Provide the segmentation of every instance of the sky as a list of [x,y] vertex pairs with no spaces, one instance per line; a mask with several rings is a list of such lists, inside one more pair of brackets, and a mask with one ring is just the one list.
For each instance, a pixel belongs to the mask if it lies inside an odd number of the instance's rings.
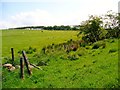
[[43,26],[58,25],[78,25],[83,21],[87,20],[89,15],[100,15],[105,14],[108,12],[106,11],[112,10],[112,11],[117,13],[118,11],[118,4],[119,0],[18,0],[20,1],[14,0],[0,0],[0,29],[11,28],[25,26],[40,26],[45,25]]

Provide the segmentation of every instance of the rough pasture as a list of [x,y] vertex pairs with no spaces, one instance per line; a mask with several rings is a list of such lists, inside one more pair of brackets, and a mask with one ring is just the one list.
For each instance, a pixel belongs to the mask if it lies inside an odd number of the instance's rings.
[[[10,62],[11,60],[10,48],[11,46],[15,48],[16,49],[15,54],[16,52],[15,59],[15,64],[18,65],[19,63],[18,51],[24,48],[26,51],[30,52],[34,52],[32,53],[27,54],[29,61],[34,65],[36,65],[41,68],[40,70],[35,68],[32,69],[32,74],[30,77],[26,74],[25,73],[25,78],[26,79],[22,80],[19,78],[19,74],[20,70],[16,68],[14,71],[9,72],[8,69],[4,68],[2,70],[2,84],[3,88],[115,88],[120,87],[118,73],[118,51],[120,51],[118,47],[118,39],[108,39],[96,42],[92,44],[91,42],[88,46],[84,41],[79,40],[78,41],[76,36],[77,32],[73,31],[42,31],[44,32],[38,31],[26,31],[25,30],[23,34],[20,34],[24,31],[18,31],[14,30],[16,31],[3,31],[3,58],[2,63]],[[69,53],[65,52],[69,49]],[[74,47],[78,49],[74,50]]]

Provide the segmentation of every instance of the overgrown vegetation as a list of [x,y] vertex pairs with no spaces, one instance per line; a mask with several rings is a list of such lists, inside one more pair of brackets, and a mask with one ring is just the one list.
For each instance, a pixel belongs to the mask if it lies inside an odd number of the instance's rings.
[[[35,68],[32,69],[33,74],[29,77],[26,73],[24,81],[19,78],[19,69],[15,69],[13,72],[9,72],[6,68],[3,68],[2,72],[3,76],[2,78],[3,84],[3,88],[116,88],[120,87],[118,75],[118,53],[120,50],[119,48],[118,50],[119,33],[118,33],[120,29],[118,23],[120,20],[118,15],[113,13],[110,10],[105,16],[104,18],[99,16],[90,16],[89,20],[88,20],[81,24],[80,31],[80,33],[73,31],[59,31],[59,33],[56,33],[56,31],[35,31],[38,33],[34,35],[34,31],[26,31],[21,35],[22,30],[15,32],[11,31],[3,31],[3,39],[6,41],[3,41],[3,47],[4,45],[3,52],[3,64],[12,62],[10,56],[7,52],[6,57],[4,52],[8,51],[4,47],[9,45],[5,44],[7,41],[6,35],[9,39],[12,37],[11,41],[12,41],[11,45],[12,47],[16,45],[17,45],[17,47],[23,46],[21,48],[17,48],[15,56],[15,65],[19,65],[19,57],[21,54],[21,50],[25,50],[28,56],[29,62],[42,68],[43,69],[39,70]],[[25,36],[24,33],[26,33],[31,36],[25,38],[23,38],[27,40],[27,42],[22,40],[24,40],[19,38]],[[39,39],[42,41],[37,41],[34,45],[24,46],[24,44],[28,45],[28,43],[33,42]],[[20,41],[15,43],[13,43],[17,40],[21,40],[22,44],[18,45]],[[20,33],[18,37],[15,38],[15,37],[17,33]],[[12,32],[12,36],[7,36],[11,33]],[[35,47],[36,43],[39,47]],[[103,22],[105,21],[109,21],[109,23],[107,22]],[[67,33],[70,32],[69,34]],[[34,40],[32,39],[35,38]],[[29,41],[32,40],[34,41]]]
[[[32,70],[33,74],[29,77],[26,71],[25,74],[25,79],[23,80],[22,81],[19,77],[19,69],[16,69],[16,70],[12,72],[8,72],[7,69],[3,68],[3,88],[10,88],[8,87],[15,88],[116,88],[120,86],[118,82],[118,65],[117,67],[118,61],[118,55],[117,51],[118,49],[117,44],[118,46],[118,40],[116,39],[108,39],[104,42],[106,45],[105,49],[104,47],[103,49],[101,45],[100,47],[96,49],[92,49],[96,43],[100,44],[101,41],[94,43],[88,46],[83,47],[79,47],[76,51],[70,50],[69,53],[64,50],[64,48],[62,49],[58,47],[59,48],[47,48],[47,50],[50,51],[45,53],[41,51],[33,54],[30,54],[28,58],[30,62],[31,63],[37,65],[37,66],[42,68],[42,70],[41,70],[34,68]],[[19,58],[16,57],[15,61],[17,66],[18,64],[19,66]],[[6,61],[4,58],[5,63],[7,61],[9,61],[9,57],[8,60],[6,57]],[[112,44],[111,41],[114,40],[114,41]],[[19,82],[18,86],[17,83],[17,82]],[[14,81],[13,83],[13,79],[14,77]]]
[[[119,14],[112,12],[113,11],[108,11],[106,15],[102,16],[95,16],[91,15],[88,20],[87,20],[83,22],[82,22],[80,30],[84,33],[83,40],[84,40],[88,42],[94,42],[105,39],[110,38],[119,38],[120,36],[119,31],[120,33],[119,22],[120,22],[120,18]],[[78,35],[78,37],[80,33],[81,35],[81,31]]]

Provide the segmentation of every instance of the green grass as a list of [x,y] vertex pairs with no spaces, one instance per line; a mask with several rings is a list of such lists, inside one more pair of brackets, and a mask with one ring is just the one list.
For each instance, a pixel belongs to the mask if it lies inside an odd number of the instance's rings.
[[54,43],[55,44],[65,42],[71,39],[77,39],[77,36],[76,36],[78,32],[79,31],[51,31],[53,32],[49,31],[46,31],[46,30],[42,32],[41,30],[3,30],[2,33],[2,55],[5,56],[10,54],[10,49],[12,46],[15,50],[15,52],[19,52],[17,51],[28,48],[30,46],[35,47],[33,48],[38,48],[38,50],[42,50],[40,49],[47,45]]
[[[54,49],[56,50],[52,52],[52,51],[47,54],[48,55],[39,52],[41,51],[36,52],[32,54],[28,54],[28,58],[30,62],[37,65],[40,61],[45,61],[49,65],[45,66],[40,66],[43,70],[39,70],[35,68],[32,70],[32,74],[30,77],[27,73],[26,68],[25,71],[25,76],[24,80],[20,80],[19,74],[20,70],[18,69],[12,72],[10,72],[5,68],[3,68],[2,73],[3,77],[2,78],[3,83],[2,81],[3,88],[116,88],[120,86],[118,82],[119,78],[118,77],[118,39],[108,39],[103,41],[99,41],[89,46],[81,47],[78,48],[77,51],[72,51],[67,54],[64,50]],[[7,55],[6,56],[6,57],[10,55],[11,54],[7,53],[9,48],[14,46],[19,47],[17,50],[24,48],[29,48],[28,46],[36,47],[39,51],[44,45],[46,45],[54,43],[58,43],[67,42],[64,40],[77,39],[76,34],[78,33],[74,31],[47,31],[43,31],[44,35],[39,31],[23,31],[27,33],[26,40],[21,39],[19,38],[23,36],[17,36],[15,35],[20,35],[22,31],[15,32],[13,31],[3,31],[3,35],[4,39],[3,47],[5,46],[7,47],[2,49],[4,50],[3,56]],[[11,47],[9,42],[8,47],[7,45],[7,41],[6,39],[10,37],[12,37],[11,40],[15,41],[16,39],[16,43],[11,43]],[[17,55],[15,60],[16,64],[19,64],[19,59]],[[94,45],[97,45],[95,44],[99,45],[99,48],[95,49],[93,49]],[[3,59],[3,63],[8,61],[9,62],[10,62],[8,57],[7,59]],[[104,42],[106,46],[103,48],[101,45],[102,42]],[[28,43],[35,42],[29,45],[25,42],[27,41]],[[42,43],[40,42],[43,41],[41,46],[40,47],[38,43]],[[75,57],[78,59],[74,59],[70,57]],[[31,39],[34,41],[29,41],[27,40]],[[19,41],[23,42],[19,45]],[[57,39],[52,38],[53,36],[57,38]],[[32,34],[33,35],[35,36],[31,38]],[[46,39],[49,37],[51,39]],[[37,41],[33,40],[37,39]],[[41,39],[41,41],[38,40]],[[57,35],[54,34],[56,33]],[[23,46],[26,45],[25,47]]]

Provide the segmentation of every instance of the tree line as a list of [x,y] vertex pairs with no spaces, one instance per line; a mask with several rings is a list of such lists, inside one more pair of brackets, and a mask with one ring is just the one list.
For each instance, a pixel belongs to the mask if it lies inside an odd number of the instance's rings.
[[10,28],[11,29],[23,29],[36,30],[36,29],[41,30],[79,30],[80,26],[81,25],[77,25],[69,26],[71,25],[64,26],[66,25],[61,25],[59,26],[55,25],[53,26],[28,26],[24,27]]

